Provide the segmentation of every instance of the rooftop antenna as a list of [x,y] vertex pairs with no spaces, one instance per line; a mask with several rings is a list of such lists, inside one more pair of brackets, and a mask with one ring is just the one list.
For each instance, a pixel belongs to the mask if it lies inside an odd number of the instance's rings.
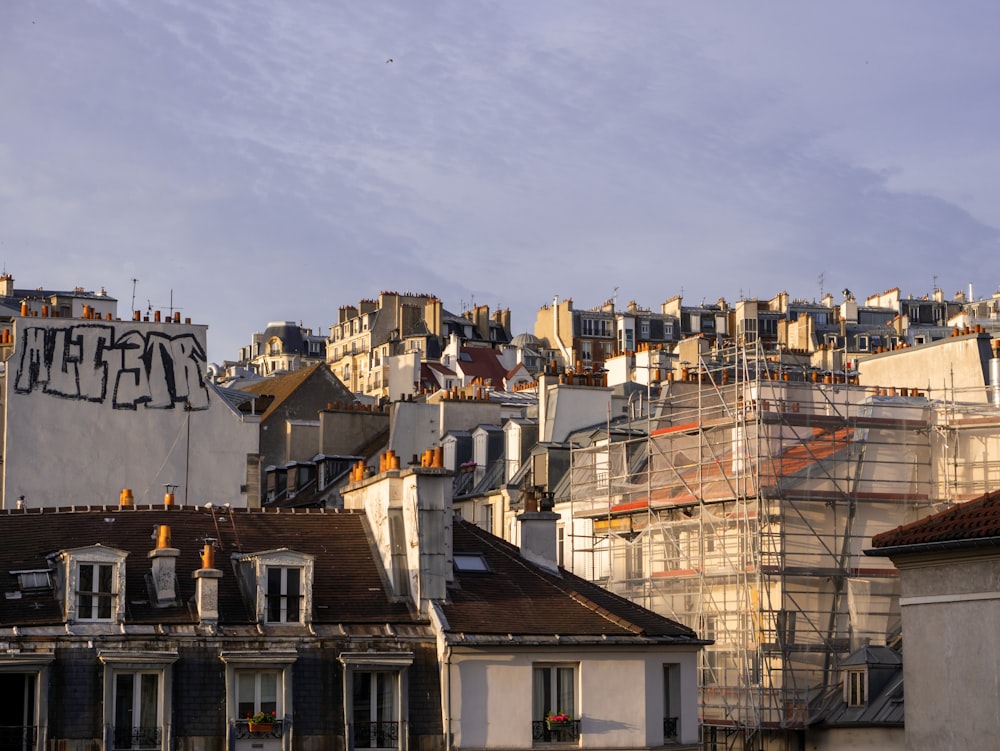
[[136,309],[135,305],[135,301],[136,287],[138,280],[137,278],[131,278],[132,286],[132,301],[131,308],[134,315]]
[[821,272],[818,277],[818,281],[820,292],[820,299],[824,298],[824,286],[825,272]]

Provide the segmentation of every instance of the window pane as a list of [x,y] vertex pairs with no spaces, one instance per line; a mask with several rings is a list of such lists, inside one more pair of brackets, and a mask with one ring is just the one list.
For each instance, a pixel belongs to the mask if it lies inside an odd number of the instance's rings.
[[276,672],[266,672],[260,674],[260,710],[268,714],[277,713],[277,692],[278,676]]
[[140,716],[139,725],[144,728],[153,728],[158,725],[157,701],[158,687],[158,677],[156,674],[146,673],[141,676],[140,697]]
[[551,693],[551,676],[549,668],[534,668],[533,673],[532,702],[533,719],[538,720],[544,719],[552,710],[548,700]]
[[281,622],[281,579],[282,569],[275,567],[267,568],[267,583],[266,598],[267,608],[266,619],[271,622]]
[[130,732],[132,725],[134,675],[130,674],[117,674],[115,681],[115,696],[114,723],[117,730],[116,734]]
[[574,689],[574,669],[570,667],[562,667],[557,669],[557,710],[575,718]]
[[300,580],[301,570],[297,568],[291,568],[287,570],[286,594],[287,592],[287,610],[286,621],[291,622],[295,622],[300,620]]
[[248,671],[239,671],[237,674],[237,714],[239,718],[244,719],[248,716],[256,713],[255,690],[255,673]]

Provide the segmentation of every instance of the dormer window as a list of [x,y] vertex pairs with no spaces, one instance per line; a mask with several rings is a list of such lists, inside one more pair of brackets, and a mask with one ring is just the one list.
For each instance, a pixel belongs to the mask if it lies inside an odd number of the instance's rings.
[[241,586],[245,595],[254,607],[259,622],[271,625],[295,625],[311,623],[312,610],[313,557],[283,548],[275,550],[238,556],[235,560]]
[[57,594],[63,601],[67,622],[97,622],[118,623],[124,615],[125,561],[128,552],[98,545],[88,547],[61,552],[56,558],[60,566],[56,569],[57,583]]
[[845,671],[844,681],[845,701],[848,706],[857,707],[864,706],[867,700],[867,669],[853,669]]

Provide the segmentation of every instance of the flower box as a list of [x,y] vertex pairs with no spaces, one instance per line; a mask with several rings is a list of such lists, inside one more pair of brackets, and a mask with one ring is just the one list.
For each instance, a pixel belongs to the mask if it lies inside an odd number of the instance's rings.
[[573,720],[546,720],[546,725],[548,730],[558,730],[570,728],[573,724]]
[[250,733],[270,733],[273,729],[273,722],[248,722]]

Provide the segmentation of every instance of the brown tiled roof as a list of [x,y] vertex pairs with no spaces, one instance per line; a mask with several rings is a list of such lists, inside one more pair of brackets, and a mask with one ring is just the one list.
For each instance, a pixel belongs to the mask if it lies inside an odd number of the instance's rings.
[[304,383],[310,379],[320,368],[326,368],[325,363],[316,363],[308,367],[285,374],[276,376],[241,387],[241,390],[258,395],[258,400],[254,407],[261,416],[261,422],[266,421],[269,416]]
[[455,586],[449,590],[449,602],[441,608],[447,621],[447,630],[454,640],[471,635],[589,637],[597,640],[614,637],[632,639],[690,643],[698,641],[694,631],[676,622],[652,612],[562,569],[556,575],[524,559],[518,548],[467,522],[456,518],[452,527],[455,553],[482,553],[489,569],[489,573],[455,571]]
[[[253,624],[256,619],[244,604],[230,560],[233,553],[259,552],[284,547],[314,556],[313,623],[414,623],[406,603],[392,601],[380,567],[375,561],[364,514],[316,510],[309,512],[209,509],[190,507],[77,510],[10,511],[0,514],[0,580],[3,592],[17,592],[17,578],[7,572],[47,568],[47,556],[58,551],[98,544],[126,551],[126,623],[195,623],[198,619],[188,604],[196,590],[190,574],[201,566],[200,555],[206,538],[218,539],[214,566],[224,573],[219,583],[220,625]],[[162,523],[171,527],[171,546],[181,551],[175,561],[180,605],[163,608],[152,608],[144,576],[151,566],[147,553],[155,547],[155,528]],[[0,599],[0,626],[57,624],[63,621],[60,607],[51,590],[14,599]]]
[[988,541],[992,544],[1000,545],[1000,491],[995,491],[978,498],[916,521],[873,536],[872,543],[876,555],[883,554],[882,549],[910,546],[941,545],[956,547],[966,544],[970,546]]

